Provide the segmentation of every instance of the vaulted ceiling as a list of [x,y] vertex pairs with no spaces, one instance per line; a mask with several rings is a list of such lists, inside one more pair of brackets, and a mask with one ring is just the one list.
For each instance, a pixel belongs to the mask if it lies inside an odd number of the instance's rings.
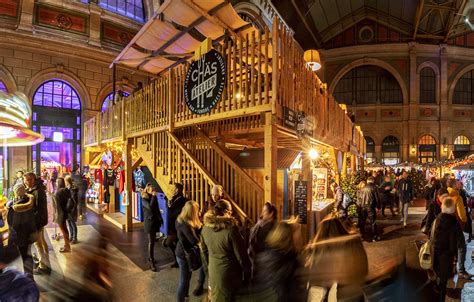
[[[474,0],[338,0],[271,0],[275,7],[286,21],[295,31],[295,37],[304,48],[325,48],[330,40],[363,20],[370,20],[391,29],[396,30],[402,35],[402,41],[428,41],[432,43],[445,43],[448,39],[465,32],[474,30],[469,23],[474,23]],[[466,19],[471,21],[466,23]]]

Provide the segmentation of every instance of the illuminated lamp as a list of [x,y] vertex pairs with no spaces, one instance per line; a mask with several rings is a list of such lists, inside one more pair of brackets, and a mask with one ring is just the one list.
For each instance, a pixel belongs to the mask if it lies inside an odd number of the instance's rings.
[[0,91],[0,145],[6,146],[31,146],[44,141],[44,136],[29,129],[31,114],[31,109],[29,105],[29,101],[25,94],[18,92],[12,94],[8,94]]
[[316,149],[312,149],[309,151],[309,155],[311,159],[315,159],[318,158],[319,154]]
[[312,71],[316,71],[320,69],[321,68],[321,64],[320,55],[318,51],[313,49],[309,49],[311,50],[306,50],[304,53],[304,59],[306,63],[306,65],[310,67]]
[[56,142],[63,142],[63,133],[61,132],[54,132],[53,135],[53,141]]

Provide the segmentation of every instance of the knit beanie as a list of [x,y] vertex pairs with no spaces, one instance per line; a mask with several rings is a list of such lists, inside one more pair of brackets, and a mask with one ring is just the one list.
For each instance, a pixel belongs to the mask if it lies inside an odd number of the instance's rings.
[[26,190],[25,186],[23,185],[25,184],[20,183],[16,184],[13,188],[13,190],[15,194],[16,196],[20,189]]
[[442,202],[441,209],[442,213],[450,214],[454,214],[456,207],[454,202],[452,198],[448,197],[446,198],[444,198]]

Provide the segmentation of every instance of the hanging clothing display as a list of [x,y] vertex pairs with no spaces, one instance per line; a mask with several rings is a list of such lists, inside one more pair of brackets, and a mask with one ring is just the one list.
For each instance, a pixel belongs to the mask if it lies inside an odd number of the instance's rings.
[[137,168],[133,173],[133,177],[135,189],[133,190],[136,192],[140,191],[140,190],[145,188],[145,175],[143,171],[139,168]]
[[116,175],[116,188],[118,188],[118,192],[121,193],[124,191],[125,173],[125,171],[119,166],[117,169],[115,173]]

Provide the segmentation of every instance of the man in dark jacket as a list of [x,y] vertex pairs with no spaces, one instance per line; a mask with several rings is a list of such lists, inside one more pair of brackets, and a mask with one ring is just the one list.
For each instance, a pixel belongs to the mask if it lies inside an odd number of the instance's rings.
[[376,209],[380,208],[380,204],[378,196],[378,192],[376,187],[374,184],[375,179],[372,176],[367,179],[367,185],[361,189],[359,196],[359,205],[360,209],[359,218],[359,226],[362,237],[364,237],[365,233],[365,227],[367,218],[369,218],[371,223],[373,240],[374,241],[380,240],[380,237],[378,236],[376,222]]
[[403,222],[403,227],[406,227],[407,223],[408,213],[408,208],[412,200],[414,195],[413,192],[413,186],[412,181],[408,178],[408,174],[407,171],[403,171],[400,179],[398,185],[397,189],[399,197],[400,207],[402,217],[400,221],[401,222]]
[[[183,185],[180,183],[174,183],[174,189],[173,196],[169,203],[168,208],[168,235],[166,241],[163,243],[170,248],[174,256],[177,242],[177,233],[175,224],[178,217],[187,200],[184,196],[183,191]],[[173,267],[178,267],[176,262],[173,265]],[[174,257],[175,261],[176,261],[176,257]]]
[[44,185],[41,180],[37,178],[33,172],[29,172],[24,175],[24,182],[27,188],[27,194],[33,195],[36,201],[36,204],[34,208],[34,213],[36,225],[38,232],[38,238],[34,245],[38,253],[39,265],[34,271],[35,274],[50,273],[51,271],[49,257],[49,249],[45,237],[44,228],[48,223],[48,215],[46,191]]
[[440,292],[440,297],[439,301],[444,301],[446,293],[447,281],[453,277],[454,259],[458,251],[459,238],[458,234],[463,232],[454,214],[456,210],[455,204],[452,198],[447,197],[442,200],[441,213],[435,221],[435,228],[433,238],[434,255],[433,260],[433,267],[438,279],[438,285]]
[[[11,268],[7,268],[8,264],[15,260],[18,256],[16,245],[10,240],[0,240],[0,301],[39,301],[39,290],[36,284],[32,278],[28,277],[28,274],[22,273]],[[9,231],[9,228],[3,220],[2,215],[0,215],[0,238],[4,238]],[[15,236],[14,234],[10,233],[11,238]]]
[[85,179],[83,178],[79,167],[78,166],[75,172],[72,176],[74,184],[78,191],[77,192],[77,207],[79,218],[80,220],[84,219],[85,213],[85,199],[87,188],[87,183]]

